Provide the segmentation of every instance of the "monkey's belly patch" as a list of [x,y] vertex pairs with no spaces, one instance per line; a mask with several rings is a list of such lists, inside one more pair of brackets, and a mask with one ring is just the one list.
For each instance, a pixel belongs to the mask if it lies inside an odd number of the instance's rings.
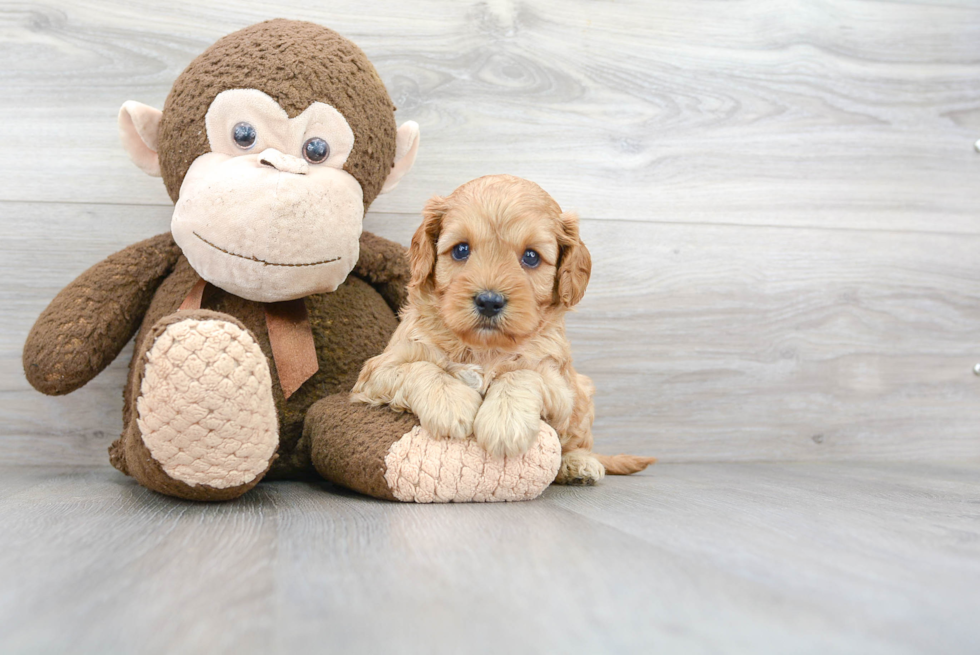
[[137,408],[137,424],[150,454],[170,477],[193,486],[202,485],[223,489],[251,482],[268,468],[278,446],[278,422],[272,391],[271,375],[266,358],[253,338],[238,326],[226,321],[186,319],[168,326],[149,350]]
[[554,429],[542,421],[539,435],[533,446],[520,457],[493,458],[472,439],[434,439],[418,425],[392,445],[385,459],[385,479],[394,496],[400,501],[424,503],[441,502],[492,502],[530,500],[540,495],[555,478],[561,463],[561,445]]

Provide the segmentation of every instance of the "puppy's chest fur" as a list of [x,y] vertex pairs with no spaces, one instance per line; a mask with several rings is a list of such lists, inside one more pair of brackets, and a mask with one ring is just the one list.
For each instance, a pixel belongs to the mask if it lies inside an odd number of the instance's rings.
[[520,363],[518,357],[509,357],[505,358],[495,358],[484,361],[476,361],[464,363],[452,361],[447,361],[444,366],[445,370],[451,375],[479,393],[485,396],[490,385],[498,375],[506,371],[529,367]]
[[555,372],[558,376],[548,376],[551,383],[559,382],[569,385],[571,372],[568,358],[563,356],[571,349],[561,332],[553,329],[525,344],[525,350],[535,353],[537,357],[528,357],[525,351],[512,352],[493,349],[483,350],[465,346],[454,339],[432,340],[421,334],[415,336],[424,346],[427,360],[436,362],[448,373],[484,396],[493,382],[504,373],[520,370],[537,370],[542,373],[542,368]]

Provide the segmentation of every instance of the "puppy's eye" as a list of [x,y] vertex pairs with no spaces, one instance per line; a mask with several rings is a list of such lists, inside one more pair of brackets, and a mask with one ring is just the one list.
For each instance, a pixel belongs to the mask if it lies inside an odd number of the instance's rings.
[[330,149],[328,144],[323,138],[315,137],[306,141],[303,147],[303,154],[306,160],[313,164],[321,163],[329,157]]
[[239,122],[233,127],[232,136],[237,146],[243,150],[247,150],[253,147],[256,141],[257,133],[254,127],[250,124],[246,122]]
[[470,253],[470,248],[468,243],[460,243],[453,247],[452,251],[451,251],[453,259],[457,261],[464,261],[469,257]]
[[527,249],[524,253],[521,261],[523,265],[529,268],[536,268],[540,262],[540,256],[534,249]]

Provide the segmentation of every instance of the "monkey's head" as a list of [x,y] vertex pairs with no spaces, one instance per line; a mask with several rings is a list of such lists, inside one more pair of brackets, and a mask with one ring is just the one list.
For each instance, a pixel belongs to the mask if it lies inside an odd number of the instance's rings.
[[418,125],[410,121],[395,129],[394,107],[376,70],[358,47],[332,30],[311,23],[278,19],[260,23],[224,37],[195,59],[176,80],[162,111],[132,101],[124,104],[119,113],[120,138],[133,161],[146,173],[161,176],[175,205],[171,233],[194,269],[209,283],[242,297],[269,303],[337,289],[357,262],[363,214],[377,195],[392,190],[414,163],[419,141]]

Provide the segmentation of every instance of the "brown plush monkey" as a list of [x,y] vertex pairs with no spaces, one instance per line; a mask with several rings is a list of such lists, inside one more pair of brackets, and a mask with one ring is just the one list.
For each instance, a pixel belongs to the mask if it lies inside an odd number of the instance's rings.
[[136,244],[93,266],[63,290],[40,316],[24,347],[24,368],[30,384],[46,394],[61,395],[81,387],[103,370],[136,334],[125,398],[123,435],[110,447],[111,464],[147,487],[177,497],[198,500],[231,500],[268,477],[299,477],[315,470],[329,480],[378,497],[402,500],[508,500],[534,497],[555,477],[558,442],[544,425],[540,444],[523,458],[497,463],[465,444],[438,444],[419,433],[414,416],[350,405],[346,397],[364,361],[382,351],[395,328],[409,273],[403,247],[362,231],[362,216],[376,196],[392,189],[412,166],[419,145],[418,126],[411,121],[396,129],[393,105],[375,69],[359,48],[333,31],[307,22],[272,20],[223,37],[190,64],[176,81],[162,111],[133,102],[124,103],[119,115],[121,140],[135,163],[147,173],[161,176],[175,205],[171,232]]

